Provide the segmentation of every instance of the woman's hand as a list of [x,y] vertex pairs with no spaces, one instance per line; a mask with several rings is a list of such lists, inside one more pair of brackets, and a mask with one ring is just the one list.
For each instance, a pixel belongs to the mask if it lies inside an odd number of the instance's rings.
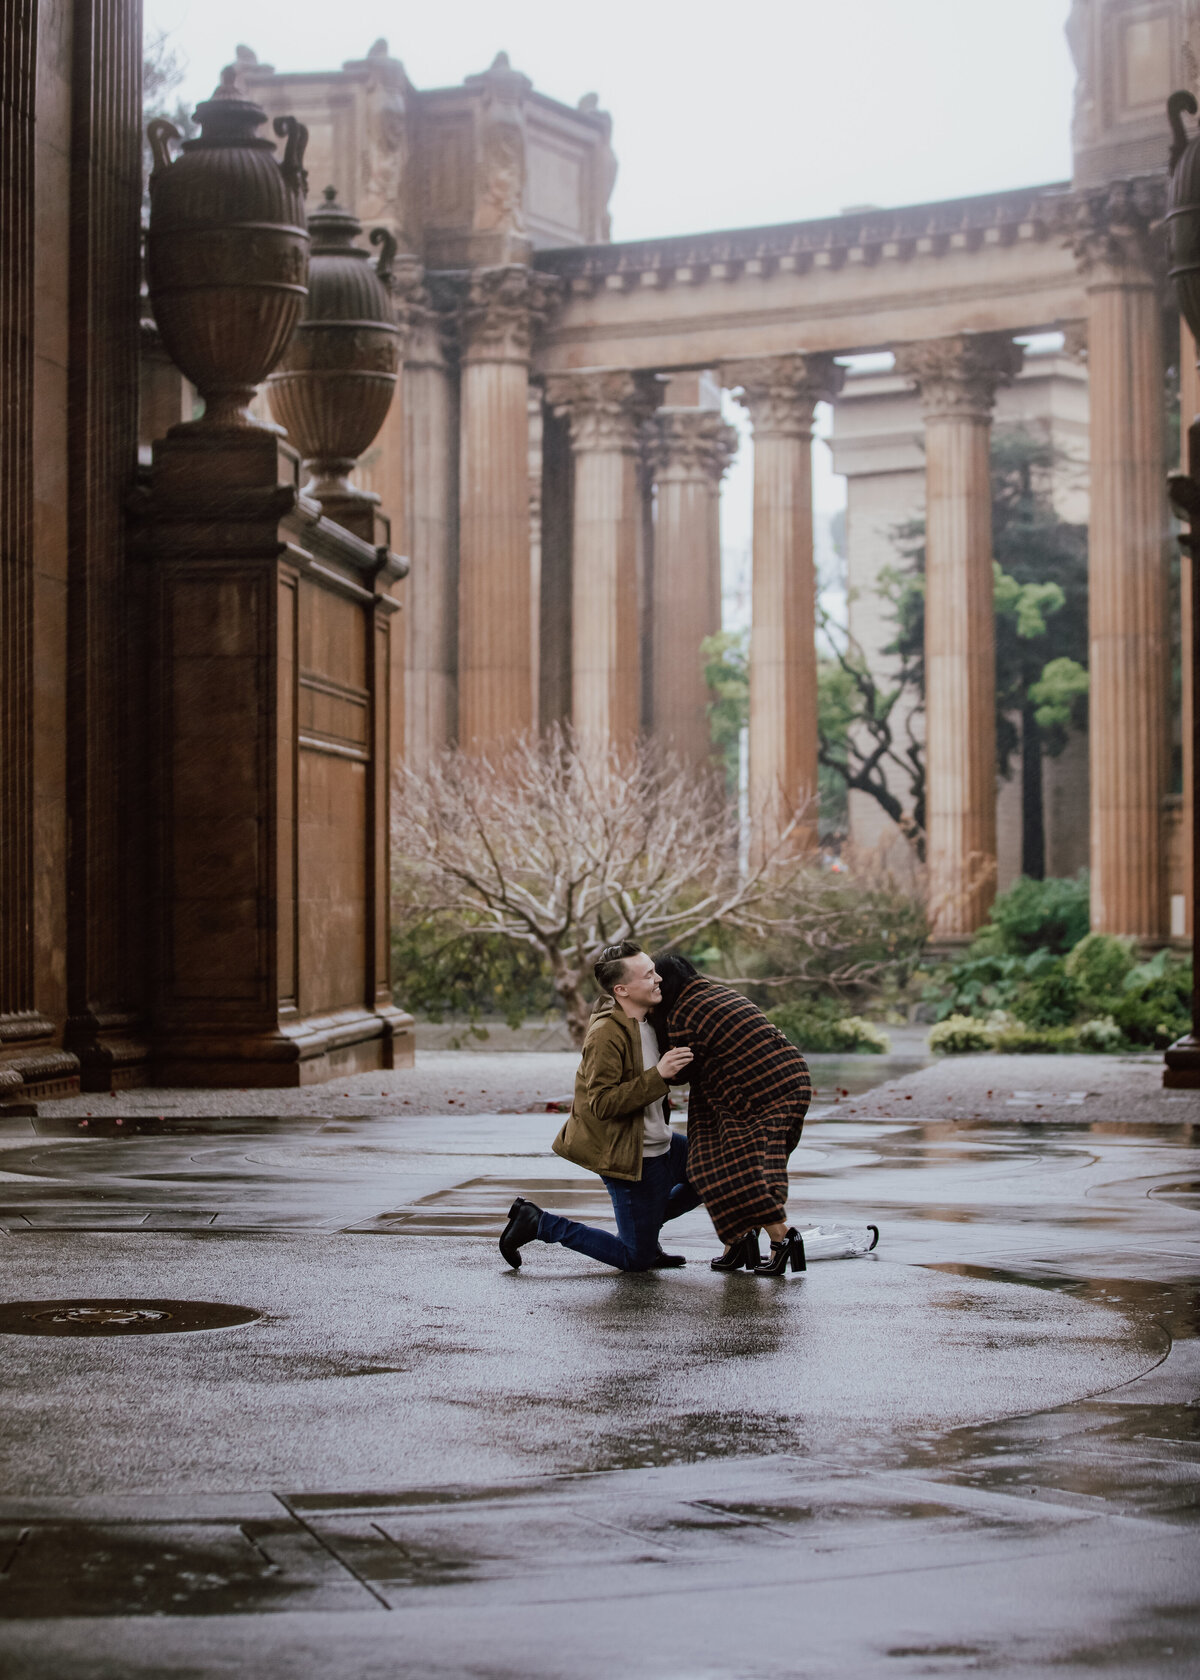
[[665,1080],[672,1080],[693,1061],[693,1053],[690,1047],[676,1047],[665,1052],[657,1063],[657,1070]]

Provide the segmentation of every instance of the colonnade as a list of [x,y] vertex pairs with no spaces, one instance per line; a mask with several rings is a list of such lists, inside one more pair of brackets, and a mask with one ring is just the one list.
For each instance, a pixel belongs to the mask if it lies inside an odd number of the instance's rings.
[[[538,695],[539,566],[569,566],[561,623],[571,625],[561,708],[586,744],[627,743],[646,727],[697,766],[711,755],[700,642],[720,628],[719,487],[737,440],[716,409],[660,406],[665,378],[642,368],[585,368],[538,378],[532,370],[539,326],[554,309],[557,279],[520,265],[431,278],[405,300],[411,339],[404,375],[405,537],[412,561],[406,690],[408,754],[415,758],[452,740],[484,750],[549,719]],[[1071,331],[1087,344],[1091,393],[1091,818],[1094,927],[1152,939],[1165,929],[1162,805],[1168,788],[1167,634],[1161,290],[1150,233],[1152,215],[1108,188],[1083,199],[1075,245],[1086,282],[1088,317]],[[926,466],[926,831],[936,935],[948,941],[967,939],[986,917],[995,885],[995,689],[989,451],[995,391],[1019,372],[1022,352],[1009,331],[965,331],[895,347],[896,365],[921,398]],[[792,823],[797,845],[816,843],[817,711],[811,445],[815,404],[835,399],[844,373],[832,354],[799,351],[719,362],[720,380],[748,409],[755,442],[750,725],[750,799],[760,853]],[[570,485],[532,500],[538,527],[531,538],[529,400],[540,385],[545,415],[556,417],[569,439]],[[652,541],[647,536],[646,497],[653,486]]]

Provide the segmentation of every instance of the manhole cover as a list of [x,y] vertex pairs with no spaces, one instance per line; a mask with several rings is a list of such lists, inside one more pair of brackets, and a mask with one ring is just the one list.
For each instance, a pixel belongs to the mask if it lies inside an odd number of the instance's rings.
[[253,1322],[263,1315],[253,1309],[227,1304],[190,1301],[87,1298],[0,1303],[0,1333],[35,1335],[82,1336],[173,1333],[230,1327]]

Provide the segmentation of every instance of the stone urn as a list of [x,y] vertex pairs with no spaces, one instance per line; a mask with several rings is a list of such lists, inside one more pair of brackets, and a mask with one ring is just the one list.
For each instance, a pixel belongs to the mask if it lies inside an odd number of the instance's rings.
[[1183,90],[1171,95],[1167,106],[1172,135],[1172,144],[1169,156],[1170,180],[1164,221],[1169,233],[1170,249],[1169,277],[1174,282],[1181,312],[1193,334],[1200,338],[1200,130],[1189,139],[1182,118],[1184,113],[1197,114],[1197,101],[1190,92]]
[[383,425],[397,380],[401,345],[389,283],[397,243],[386,229],[375,228],[370,241],[383,247],[374,266],[367,251],[353,242],[363,231],[355,216],[336,202],[336,189],[330,186],[309,220],[312,237],[308,299],[301,321],[267,387],[271,411],[301,453],[312,476],[305,492],[320,501],[364,500],[365,492],[355,490],[346,476]]
[[255,390],[278,361],[292,335],[305,300],[308,261],[303,160],[308,131],[292,117],[277,117],[273,130],[287,142],[281,163],[272,141],[254,133],[267,119],[266,111],[240,94],[234,66],[229,66],[213,96],[194,111],[201,137],[184,141],[179,156],[172,161],[169,143],[181,136],[165,118],[149,123],[147,133],[155,164],[150,179],[150,217],[147,244],[147,283],[156,323],[167,353],[199,390],[206,413],[187,429],[222,430],[262,426],[247,408]]

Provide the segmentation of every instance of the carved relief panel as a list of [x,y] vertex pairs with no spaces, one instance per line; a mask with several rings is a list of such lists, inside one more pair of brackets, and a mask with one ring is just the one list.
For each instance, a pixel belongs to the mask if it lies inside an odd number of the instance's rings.
[[1076,185],[1097,185],[1120,176],[1157,170],[1164,162],[1162,140],[1165,101],[1172,88],[1188,82],[1184,37],[1195,28],[1195,0],[1075,0],[1068,20],[1067,33],[1077,72],[1073,133]]

